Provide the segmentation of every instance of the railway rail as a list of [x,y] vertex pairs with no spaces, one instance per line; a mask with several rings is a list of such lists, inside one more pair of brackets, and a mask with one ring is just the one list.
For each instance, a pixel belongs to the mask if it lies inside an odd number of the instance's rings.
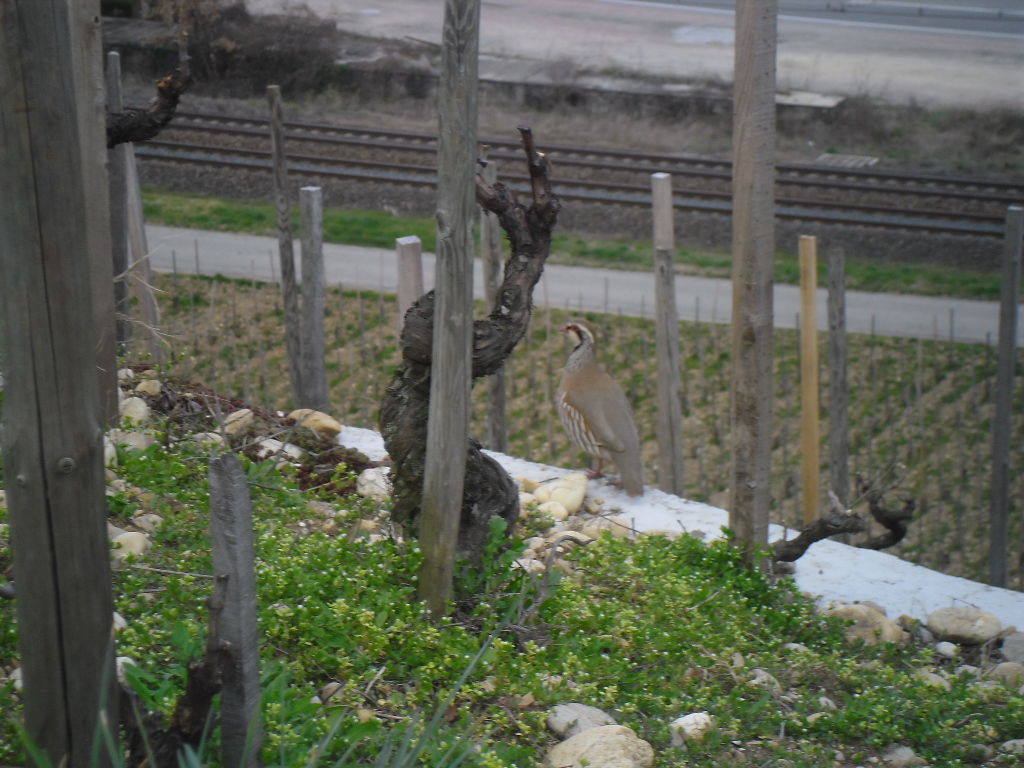
[[[983,237],[1002,237],[1005,206],[1024,203],[1024,183],[826,166],[778,164],[776,217],[824,223]],[[555,192],[563,199],[608,204],[645,207],[651,204],[648,174],[665,171],[676,176],[675,209],[725,215],[731,212],[731,162],[677,154],[653,153],[554,144],[544,146],[556,169]],[[290,170],[301,175],[428,187],[436,185],[436,136],[428,133],[291,121],[285,123]],[[271,170],[267,119],[179,111],[160,139],[136,146],[140,158],[164,162],[261,171]],[[521,152],[517,141],[484,140],[489,160],[518,160]],[[529,189],[526,175],[502,174],[501,179],[519,192]]]

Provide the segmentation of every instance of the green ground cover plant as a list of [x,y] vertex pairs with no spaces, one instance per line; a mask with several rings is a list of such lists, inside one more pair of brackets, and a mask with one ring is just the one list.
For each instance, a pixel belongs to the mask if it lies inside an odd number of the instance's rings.
[[[660,766],[714,766],[742,758],[795,767],[860,764],[897,742],[911,747],[935,766],[961,765],[980,749],[1024,734],[1024,696],[1009,687],[977,687],[975,679],[921,646],[847,644],[839,621],[818,615],[792,582],[745,568],[729,543],[688,535],[617,540],[607,536],[572,554],[555,590],[530,621],[504,623],[536,598],[536,582],[510,564],[523,545],[517,540],[491,550],[497,555],[483,577],[462,585],[475,591],[474,600],[434,625],[413,598],[420,554],[415,542],[392,537],[374,540],[357,534],[359,519],[386,516],[388,505],[317,488],[301,491],[297,470],[244,460],[253,497],[257,545],[256,567],[264,685],[264,759],[268,765],[301,766],[311,758],[334,762],[358,739],[350,764],[375,764],[388,738],[404,727],[418,730],[426,715],[454,695],[422,765],[435,765],[460,738],[479,742],[464,764],[494,768],[534,766],[554,741],[543,726],[546,712],[555,703],[577,701],[605,709],[655,747]],[[119,447],[117,473],[129,489],[109,497],[113,523],[126,526],[137,512],[152,510],[164,517],[149,555],[114,573],[115,608],[128,622],[117,638],[117,653],[136,662],[130,677],[149,707],[168,712],[183,685],[187,661],[200,653],[206,625],[204,598],[211,592],[208,520],[207,451],[188,441],[161,441],[144,451]],[[12,725],[19,712],[17,692],[8,684],[0,700],[0,763],[18,765],[25,759]],[[673,748],[668,723],[695,710],[711,713],[716,727],[704,742]],[[17,663],[17,629],[12,602],[0,600],[0,664],[8,669]],[[338,530],[319,529],[312,521],[324,518],[314,503],[327,501],[337,512]],[[920,669],[947,674],[950,691],[922,682]],[[341,684],[326,706],[312,700],[324,683]],[[195,764],[216,765],[216,736]],[[11,559],[7,533],[0,535],[0,563]]]
[[[846,259],[846,289],[992,300],[999,300],[999,275],[923,265],[904,265],[861,259]],[[143,192],[145,218],[152,224],[271,236],[276,236],[276,219],[273,204],[208,197],[148,189]],[[382,211],[360,211],[324,208],[324,240],[329,243],[392,248],[397,237],[418,235],[427,251],[433,251],[437,242],[433,219],[401,217]],[[653,269],[653,247],[651,242],[556,234],[552,243],[551,263],[633,270]],[[713,277],[730,277],[732,256],[727,252],[682,248],[676,252],[680,273]],[[799,264],[795,253],[780,251],[776,258],[775,280],[785,284],[799,284]],[[827,273],[827,259],[819,258],[819,284],[824,284]],[[297,211],[293,224],[298,232]]]

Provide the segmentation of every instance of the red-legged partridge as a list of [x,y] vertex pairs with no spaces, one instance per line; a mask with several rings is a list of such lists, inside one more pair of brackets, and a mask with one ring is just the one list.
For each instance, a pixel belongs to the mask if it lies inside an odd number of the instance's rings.
[[556,402],[561,422],[572,443],[582,450],[598,456],[598,468],[595,475],[599,477],[604,460],[613,462],[619,470],[624,488],[630,497],[641,496],[644,491],[639,439],[632,409],[621,387],[597,362],[594,332],[585,322],[575,321],[563,327],[573,347],[564,370],[556,398]]

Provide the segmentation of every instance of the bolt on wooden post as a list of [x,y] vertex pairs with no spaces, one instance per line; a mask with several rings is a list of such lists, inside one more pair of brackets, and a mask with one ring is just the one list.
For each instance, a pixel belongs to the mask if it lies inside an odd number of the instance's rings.
[[683,430],[680,391],[679,323],[675,291],[675,266],[672,179],[669,173],[656,173],[651,175],[653,208],[655,295],[657,378],[657,432],[659,463],[658,481],[661,491],[679,496],[684,495]]
[[995,412],[992,424],[992,482],[990,512],[990,584],[1005,588],[1007,579],[1008,519],[1013,393],[1017,352],[1016,334],[1018,315],[1019,287],[1021,276],[1022,239],[1024,239],[1024,208],[1014,206],[1007,209],[1005,227],[995,403]]
[[816,297],[817,281],[817,260],[816,237],[803,235],[799,240],[800,283],[801,297],[801,408],[802,462],[801,466],[803,520],[806,525],[817,519],[818,511],[820,455],[819,436],[819,365]]
[[[85,176],[82,145],[75,89],[96,86],[75,81],[76,51],[81,54],[83,27],[73,4],[58,0],[3,2],[0,18],[0,164],[4,171],[4,190],[0,197],[0,310],[3,314],[5,364],[3,458],[13,557],[17,573],[17,613],[25,733],[50,764],[74,768],[109,765],[117,752],[117,701],[111,628],[113,610],[103,473],[103,414],[99,397],[90,262],[82,253],[89,229],[87,195],[98,193]],[[93,755],[100,724],[107,723],[114,755],[103,748]],[[102,279],[111,280],[108,252]]]
[[421,546],[424,557],[419,573],[418,595],[436,619],[442,615],[452,592],[455,550],[462,502],[469,427],[472,350],[473,274],[473,246],[472,229],[475,211],[475,181],[477,142],[477,84],[480,6],[479,0],[446,0],[438,98],[439,128],[438,137],[437,248],[433,350],[421,524]]
[[302,389],[297,399],[297,406],[327,412],[329,408],[326,369],[326,349],[324,325],[325,281],[323,255],[323,214],[322,191],[320,187],[303,187],[299,194],[300,207],[301,253],[303,295],[301,309],[302,330],[301,341],[302,367],[300,381]]

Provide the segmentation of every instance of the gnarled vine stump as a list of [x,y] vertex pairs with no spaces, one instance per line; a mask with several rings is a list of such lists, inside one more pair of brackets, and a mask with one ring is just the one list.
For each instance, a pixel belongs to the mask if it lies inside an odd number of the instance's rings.
[[[513,192],[499,182],[492,187],[477,176],[477,202],[497,217],[511,244],[511,256],[506,263],[497,301],[487,318],[474,322],[472,376],[474,380],[497,372],[527,330],[531,312],[532,293],[542,273],[550,248],[551,236],[560,203],[552,196],[546,156],[535,151],[530,129],[520,125],[532,186],[532,202],[528,207],[520,203]],[[401,340],[403,357],[382,399],[378,423],[393,464],[393,520],[415,533],[419,519],[425,461],[433,339],[434,295],[432,291],[420,298],[406,313]],[[492,515],[504,517],[511,532],[518,515],[518,491],[514,482],[495,460],[485,455],[479,442],[471,436],[451,435],[451,450],[467,449],[467,465],[460,520],[458,555],[478,562],[486,544]]]

